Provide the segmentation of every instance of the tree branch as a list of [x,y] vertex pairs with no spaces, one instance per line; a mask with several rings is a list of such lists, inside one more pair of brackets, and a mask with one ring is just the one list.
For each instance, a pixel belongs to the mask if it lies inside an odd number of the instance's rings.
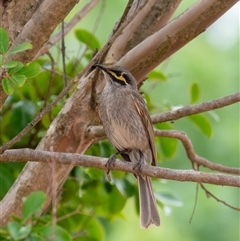
[[[64,34],[67,35],[74,26],[91,11],[92,9],[100,0],[92,0],[86,4],[66,25],[64,28]],[[60,41],[62,36],[60,35],[62,34],[60,30],[59,32],[58,32],[52,36],[50,38],[41,48],[35,56],[34,59],[36,59],[38,58],[47,52],[53,46],[59,41]]]
[[201,113],[212,110],[221,108],[235,103],[240,102],[240,92],[237,92],[237,93],[230,95],[217,99],[201,103],[201,104],[194,105],[188,106],[171,111],[153,115],[152,114],[151,119],[153,124],[180,119],[180,118],[192,115]]
[[154,132],[155,136],[167,137],[171,138],[175,138],[179,139],[182,143],[185,149],[187,155],[189,159],[192,163],[195,171],[199,169],[194,167],[196,166],[195,165],[199,166],[203,166],[212,170],[214,170],[227,173],[232,174],[240,175],[240,168],[228,167],[217,163],[213,163],[207,160],[207,159],[197,155],[194,151],[193,145],[192,144],[190,140],[184,132],[173,130],[163,131],[165,130],[156,130],[155,128]]
[[[164,122],[177,120],[184,117],[188,116],[205,112],[216,109],[221,108],[240,102],[240,92],[237,92],[237,93],[213,100],[204,102],[199,104],[188,106],[183,107],[176,110],[165,112],[158,114],[151,115],[151,118],[152,124],[155,124]],[[89,126],[87,132],[92,136],[99,139],[103,139],[105,135],[104,131],[102,127],[103,126]]]
[[185,12],[173,20],[158,31],[147,38],[126,54],[118,61],[118,64],[130,70],[138,81],[143,81],[147,75],[151,71],[170,56],[181,48],[204,31],[233,6],[239,0],[228,0],[224,1],[220,0],[211,0],[205,1],[199,0]]
[[[106,164],[109,159],[98,157],[67,153],[53,152],[43,151],[39,151],[28,149],[13,149],[6,151],[0,155],[0,161],[8,162],[14,160],[14,162],[20,161],[21,163],[23,160],[27,161],[52,163],[53,162],[75,166],[80,166],[98,168],[106,171]],[[184,182],[185,181],[201,183],[205,183],[217,185],[231,186],[236,187],[240,187],[240,177],[220,174],[216,174],[206,173],[201,172],[192,170],[177,170],[143,165],[141,169],[141,173],[151,177],[160,178]],[[134,164],[116,160],[115,164],[109,169],[133,173],[134,174],[138,174],[138,170],[134,169]]]

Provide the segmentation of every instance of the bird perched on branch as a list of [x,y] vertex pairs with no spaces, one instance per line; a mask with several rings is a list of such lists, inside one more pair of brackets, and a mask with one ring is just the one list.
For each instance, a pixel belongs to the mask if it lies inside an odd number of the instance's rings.
[[[154,142],[154,133],[149,114],[144,100],[137,88],[136,80],[130,72],[120,66],[107,66],[96,63],[94,67],[100,68],[103,72],[106,80],[106,84],[101,94],[99,101],[99,116],[108,139],[121,155],[125,161],[129,161],[135,164],[135,168],[138,168],[139,172],[136,176],[138,181],[140,206],[140,224],[142,228],[147,228],[152,224],[159,226],[160,224],[160,219],[157,208],[156,202],[153,191],[150,177],[141,175],[141,166],[144,164],[149,164],[156,165],[156,154]],[[109,158],[108,164],[108,168],[117,156],[113,155]]]

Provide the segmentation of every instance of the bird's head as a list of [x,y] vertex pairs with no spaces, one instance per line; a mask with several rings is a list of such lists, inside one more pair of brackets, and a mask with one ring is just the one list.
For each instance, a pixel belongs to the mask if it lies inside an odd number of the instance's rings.
[[100,64],[95,64],[94,67],[97,67],[101,69],[105,74],[107,81],[120,87],[127,87],[136,88],[137,90],[137,86],[136,81],[132,74],[127,70],[120,66],[116,65],[107,66]]

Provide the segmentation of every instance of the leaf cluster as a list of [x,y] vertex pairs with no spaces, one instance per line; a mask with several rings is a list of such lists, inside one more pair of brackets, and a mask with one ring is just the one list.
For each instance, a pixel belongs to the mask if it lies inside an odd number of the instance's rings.
[[25,83],[28,78],[30,78],[34,77],[39,74],[41,69],[39,64],[35,62],[30,63],[25,65],[19,61],[12,60],[8,60],[8,57],[14,54],[28,50],[32,48],[31,44],[26,42],[18,45],[12,48],[9,48],[10,43],[9,40],[9,36],[7,32],[2,28],[0,28],[0,66],[2,74],[2,86],[5,92],[9,95],[13,93],[15,86],[20,87],[22,87]]

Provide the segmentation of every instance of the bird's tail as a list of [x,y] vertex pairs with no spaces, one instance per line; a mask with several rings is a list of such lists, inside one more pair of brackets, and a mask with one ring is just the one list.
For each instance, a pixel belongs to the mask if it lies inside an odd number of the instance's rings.
[[140,174],[138,177],[137,175],[139,190],[140,210],[140,224],[142,228],[147,228],[152,224],[159,226],[160,224],[160,219],[159,214],[157,209],[156,200],[153,191],[150,177],[145,177],[143,178]]

